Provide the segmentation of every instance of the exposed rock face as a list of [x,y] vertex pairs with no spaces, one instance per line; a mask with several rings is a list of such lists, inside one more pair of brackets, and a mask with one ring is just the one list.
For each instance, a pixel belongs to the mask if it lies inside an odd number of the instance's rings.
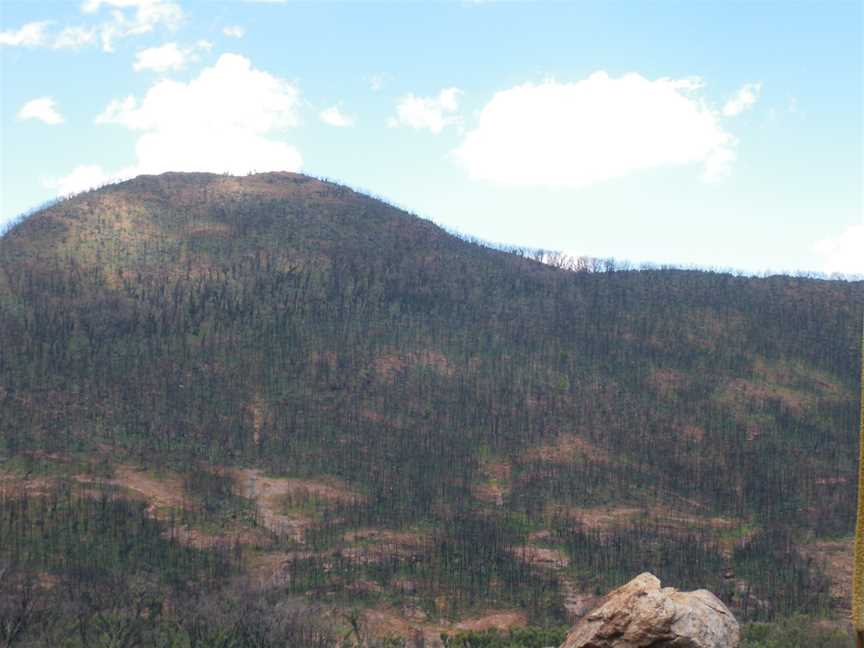
[[603,604],[588,614],[575,625],[560,648],[735,648],[739,642],[739,626],[733,615],[721,601],[708,591],[681,592],[673,588],[661,588],[659,579],[646,572],[609,594]]

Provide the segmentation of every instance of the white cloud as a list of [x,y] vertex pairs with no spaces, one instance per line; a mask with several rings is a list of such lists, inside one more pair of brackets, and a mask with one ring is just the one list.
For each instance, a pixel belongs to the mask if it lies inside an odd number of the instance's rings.
[[320,120],[324,123],[336,127],[349,127],[354,125],[355,121],[354,117],[343,113],[338,106],[332,106],[322,111],[319,116]]
[[163,79],[155,83],[140,100],[134,96],[113,100],[96,119],[97,124],[116,124],[138,133],[135,164],[119,171],[95,173],[92,166],[79,167],[56,183],[67,188],[76,178],[116,180],[146,173],[153,174],[169,171],[204,171],[243,174],[253,171],[299,170],[303,164],[299,150],[277,138],[280,133],[299,124],[300,92],[291,83],[253,67],[248,59],[236,54],[223,54],[213,66],[204,69],[198,77],[186,83]]
[[52,46],[55,49],[78,48],[95,42],[98,31],[94,28],[89,28],[77,26],[75,27],[65,27],[56,37],[53,41]]
[[241,38],[246,34],[245,29],[241,26],[236,25],[232,26],[228,26],[224,27],[222,31],[226,36],[234,38]]
[[85,0],[81,8],[82,12],[91,14],[99,12],[104,6],[109,10],[110,19],[100,25],[99,30],[103,51],[113,52],[115,39],[152,32],[158,26],[163,26],[171,30],[177,29],[183,18],[183,13],[179,4],[170,0]]
[[390,127],[407,126],[416,129],[425,129],[437,134],[448,126],[459,122],[458,107],[458,101],[462,91],[454,87],[442,89],[436,97],[417,97],[412,94],[403,97],[397,105],[397,116],[387,121]]
[[381,74],[374,74],[370,76],[369,75],[368,80],[370,89],[374,92],[378,92],[382,89],[384,85],[386,80],[385,75]]
[[48,41],[47,39],[46,30],[52,21],[28,22],[17,30],[7,30],[0,32],[0,45],[27,47],[37,47],[46,45]]
[[23,105],[17,114],[17,118],[20,120],[34,119],[50,125],[56,125],[62,123],[64,120],[57,110],[55,102],[51,97],[43,97],[29,101]]
[[758,99],[761,91],[761,82],[744,84],[738,91],[735,96],[728,100],[723,107],[722,114],[727,117],[733,117],[738,115],[752,107]]
[[77,167],[69,174],[61,179],[45,183],[47,187],[56,189],[58,195],[63,196],[74,194],[90,189],[98,187],[110,182],[114,179],[103,170],[101,166],[95,165],[82,165]]
[[86,26],[67,26],[51,37],[48,33],[48,28],[54,21],[44,21],[27,23],[17,30],[8,30],[0,32],[0,45],[28,47],[46,47],[57,49],[78,48],[101,40],[103,51],[112,52],[117,39],[149,33],[159,26],[174,30],[178,28],[183,18],[181,6],[172,0],[85,0],[80,7],[83,14],[97,14],[105,7],[108,16],[100,22]]
[[815,245],[815,250],[823,259],[823,270],[828,274],[838,273],[850,275],[864,275],[864,223],[848,227],[839,236],[822,240]]
[[187,63],[192,53],[191,49],[182,49],[175,43],[168,43],[159,47],[150,48],[139,51],[136,55],[136,59],[133,67],[134,71],[151,70],[158,72],[164,72],[170,70],[181,70]]
[[736,139],[723,129],[719,115],[698,95],[703,83],[698,79],[660,79],[652,81],[634,73],[615,79],[601,71],[573,84],[550,80],[539,84],[527,83],[496,93],[481,111],[477,127],[468,132],[452,156],[474,179],[509,185],[581,187],[646,169],[676,165],[703,164],[706,180],[716,180],[728,174],[735,155]]

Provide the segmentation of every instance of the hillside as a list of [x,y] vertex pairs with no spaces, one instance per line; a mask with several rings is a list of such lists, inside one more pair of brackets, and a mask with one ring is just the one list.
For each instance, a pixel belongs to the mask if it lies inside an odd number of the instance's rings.
[[351,629],[340,611],[355,607],[369,633],[445,632],[470,618],[467,628],[528,623],[554,627],[581,615],[592,596],[647,570],[682,589],[708,587],[746,620],[772,620],[797,614],[843,615],[844,563],[835,561],[854,525],[860,329],[864,284],[782,276],[759,278],[680,270],[568,272],[452,236],[426,221],[338,185],[288,173],[234,177],[205,174],[148,175],[62,201],[23,220],[0,238],[0,471],[6,476],[0,506],[0,559],[75,586],[146,573],[168,591],[191,587],[201,594],[246,574],[256,592],[279,592]]

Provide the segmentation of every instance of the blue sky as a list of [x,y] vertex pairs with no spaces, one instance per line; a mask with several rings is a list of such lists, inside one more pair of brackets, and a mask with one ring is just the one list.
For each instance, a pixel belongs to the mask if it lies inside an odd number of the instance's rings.
[[197,2],[182,0],[90,0],[42,3],[1,0],[0,9],[0,224],[52,197],[141,173],[189,169],[239,173],[284,169],[324,176],[373,192],[452,229],[494,241],[618,259],[760,271],[810,271],[864,274],[864,211],[862,205],[864,10],[861,2],[601,2],[555,3],[477,2],[399,3]]

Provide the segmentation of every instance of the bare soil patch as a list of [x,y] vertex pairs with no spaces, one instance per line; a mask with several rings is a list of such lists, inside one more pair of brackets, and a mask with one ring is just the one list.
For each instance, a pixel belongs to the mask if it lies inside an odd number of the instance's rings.
[[551,444],[535,446],[523,453],[522,458],[528,461],[538,461],[561,464],[571,463],[579,458],[584,457],[596,462],[607,463],[611,460],[606,450],[594,444],[590,440],[573,433],[563,433]]
[[512,554],[518,559],[530,565],[543,569],[558,571],[565,569],[569,566],[569,559],[563,551],[555,549],[533,545],[520,545],[512,548]]
[[363,612],[363,629],[369,636],[381,638],[388,637],[397,637],[416,641],[421,638],[428,648],[443,646],[440,637],[442,633],[453,634],[462,631],[480,631],[494,629],[505,631],[511,628],[526,626],[529,620],[524,612],[511,610],[490,611],[480,616],[467,618],[454,624],[446,621],[432,622],[423,620],[425,614],[420,610],[407,607],[399,610],[383,606]]
[[830,590],[832,597],[836,599],[838,609],[849,612],[853,579],[853,554],[854,538],[834,541],[818,541],[804,545],[799,549],[803,555],[811,558],[824,568],[826,576],[830,579]]
[[258,469],[241,469],[233,472],[242,496],[254,500],[258,508],[259,518],[263,526],[272,532],[290,537],[298,542],[302,542],[304,532],[312,523],[308,516],[296,514],[287,515],[279,499],[285,496],[307,494],[327,501],[347,503],[359,501],[363,496],[351,491],[348,487],[334,479],[319,480],[267,477]]
[[168,475],[158,478],[146,472],[135,469],[128,466],[118,466],[115,470],[115,478],[108,481],[141,494],[151,503],[147,510],[158,508],[177,508],[189,504],[185,497],[185,491],[182,479],[177,475]]
[[409,547],[414,548],[424,546],[428,539],[428,535],[417,531],[397,531],[386,529],[364,528],[346,532],[344,536],[345,540],[350,543],[364,543],[385,544],[403,547]]
[[511,492],[511,476],[512,468],[510,462],[498,461],[486,461],[480,464],[480,473],[483,477],[483,481],[472,486],[472,493],[478,500],[498,506],[503,506],[505,497]]
[[443,376],[449,377],[454,375],[455,371],[446,356],[437,352],[429,350],[418,351],[405,354],[383,354],[373,360],[373,366],[376,373],[382,378],[389,381],[395,380],[399,373],[407,368],[417,366],[431,369]]
[[478,617],[467,619],[456,624],[455,629],[457,630],[480,631],[493,629],[502,630],[507,630],[511,628],[526,626],[528,621],[527,614],[521,611],[505,611],[501,612],[495,612]]
[[59,483],[58,478],[48,477],[22,477],[18,475],[4,474],[0,474],[0,496],[7,497],[37,497],[47,495],[54,491]]
[[618,527],[622,526],[647,513],[645,509],[634,507],[567,507],[566,513],[571,519],[580,524],[588,531],[610,531]]
[[673,396],[686,384],[687,376],[679,371],[667,368],[661,368],[653,370],[648,380],[649,384],[662,396],[667,397]]
[[740,536],[730,533],[738,529],[746,529],[744,521],[723,517],[693,514],[689,512],[678,510],[662,505],[656,505],[651,507],[569,507],[564,510],[565,514],[587,530],[605,533],[640,521],[667,536],[682,536],[690,534],[695,530],[707,530],[715,533],[719,543],[728,551],[740,544],[746,543],[755,532],[755,528],[749,532],[743,532]]

